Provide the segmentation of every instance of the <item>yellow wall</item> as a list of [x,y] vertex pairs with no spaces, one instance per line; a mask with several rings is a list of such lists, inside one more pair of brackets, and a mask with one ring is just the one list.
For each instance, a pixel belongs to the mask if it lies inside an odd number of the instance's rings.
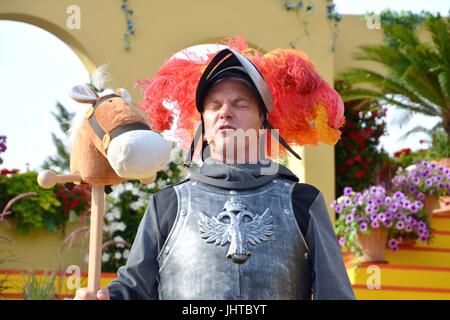
[[9,255],[6,250],[9,250],[12,254],[12,261],[0,264],[0,269],[35,269],[53,271],[64,271],[69,265],[78,265],[82,271],[87,271],[84,258],[88,250],[88,239],[83,235],[77,238],[72,247],[60,251],[65,237],[75,230],[86,225],[78,223],[68,223],[66,229],[66,234],[64,237],[60,231],[54,233],[44,230],[34,230],[25,235],[21,234],[12,228],[10,229],[0,224],[0,235],[9,237],[14,240],[14,243],[4,242],[0,242],[0,249],[1,257]]

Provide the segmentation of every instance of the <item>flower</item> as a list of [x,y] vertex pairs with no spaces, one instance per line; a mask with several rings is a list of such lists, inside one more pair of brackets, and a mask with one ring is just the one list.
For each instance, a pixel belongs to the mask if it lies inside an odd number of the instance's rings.
[[412,239],[420,239],[429,240],[431,235],[427,222],[428,216],[423,214],[423,203],[420,201],[401,191],[397,190],[390,192],[381,186],[373,186],[360,192],[356,192],[347,188],[347,194],[336,199],[331,205],[339,214],[336,220],[336,233],[341,243],[346,243],[342,247],[356,255],[361,254],[361,246],[356,235],[359,232],[364,233],[368,231],[383,228],[388,231],[389,248],[394,251],[399,251],[399,244],[403,238]]
[[110,255],[108,253],[104,252],[102,255],[102,261],[104,262],[108,262],[110,258]]
[[405,226],[405,223],[401,220],[396,223],[396,227],[398,230],[402,230]]
[[350,187],[345,187],[343,193],[345,196],[351,196],[353,192],[353,189]]

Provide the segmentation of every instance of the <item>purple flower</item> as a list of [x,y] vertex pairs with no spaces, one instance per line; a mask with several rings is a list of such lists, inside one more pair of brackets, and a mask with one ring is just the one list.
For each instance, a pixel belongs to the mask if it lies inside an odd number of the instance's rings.
[[373,221],[377,220],[378,216],[377,214],[373,213],[371,214],[370,215],[370,220]]
[[425,198],[425,194],[423,193],[419,193],[417,196],[418,199],[420,200],[424,200]]
[[345,221],[346,224],[348,224],[354,221],[354,216],[353,214],[349,214],[346,218]]
[[403,198],[403,196],[404,196],[402,192],[398,191],[396,193],[395,191],[394,198],[394,199],[398,199],[396,200]]
[[337,213],[341,213],[343,208],[342,209],[342,205],[336,203],[334,207],[334,208],[336,212]]
[[412,225],[408,224],[405,228],[405,231],[409,233],[413,231],[413,229]]
[[375,229],[379,228],[379,222],[375,220],[371,222],[371,226],[374,230]]
[[345,196],[349,196],[352,195],[353,189],[350,187],[345,187],[343,192]]
[[393,218],[393,214],[391,213],[386,213],[386,218],[387,220],[391,220]]
[[397,211],[398,207],[399,206],[395,203],[391,204],[389,207],[389,211],[393,212]]
[[409,210],[413,213],[417,213],[418,211],[418,209],[416,205],[414,204],[412,204],[409,206]]
[[425,170],[421,173],[423,177],[425,177],[429,175],[430,171],[429,170]]
[[420,183],[420,178],[417,177],[413,179],[413,182],[415,185],[419,185]]
[[364,223],[361,223],[360,227],[360,231],[363,232],[364,232],[368,230],[368,226],[367,222],[362,222]]
[[429,237],[423,236],[422,236],[418,239],[422,242],[427,242],[428,238]]
[[419,209],[423,208],[423,203],[420,201],[415,201],[414,203],[417,208]]
[[389,248],[393,250],[398,247],[398,243],[399,243],[397,239],[391,239],[390,241],[389,239],[388,246]]
[[382,221],[383,223],[386,219],[386,217],[385,213],[382,213],[378,214],[378,220]]
[[344,201],[344,205],[346,206],[350,206],[352,204],[352,200],[350,198],[346,198]]
[[339,245],[342,247],[344,247],[346,242],[344,237],[340,237],[339,240]]
[[433,180],[431,179],[427,179],[425,183],[426,186],[428,187],[432,186],[433,182]]
[[405,223],[402,221],[398,221],[396,224],[396,228],[399,230],[401,230],[405,227]]
[[386,228],[391,228],[393,224],[393,223],[394,222],[390,221],[387,220],[382,223],[384,224]]

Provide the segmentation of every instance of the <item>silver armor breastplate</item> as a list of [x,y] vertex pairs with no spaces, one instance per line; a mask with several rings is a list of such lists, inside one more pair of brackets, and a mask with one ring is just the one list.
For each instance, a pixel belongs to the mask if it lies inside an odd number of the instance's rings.
[[178,211],[176,220],[158,258],[159,268],[159,299],[311,299],[312,278],[308,258],[307,247],[294,216],[291,200],[294,182],[283,179],[276,179],[264,185],[250,190],[229,191],[196,181],[189,181],[174,187],[178,198]]

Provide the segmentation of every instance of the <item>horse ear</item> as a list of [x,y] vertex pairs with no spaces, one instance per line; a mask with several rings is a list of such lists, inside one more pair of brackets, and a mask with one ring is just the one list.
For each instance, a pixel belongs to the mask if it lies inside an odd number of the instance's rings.
[[93,103],[98,99],[98,95],[96,93],[93,89],[86,85],[77,85],[72,88],[69,94],[71,98],[80,103]]
[[123,98],[129,103],[132,103],[132,99],[127,90],[123,88],[118,88],[115,90],[115,94],[122,97]]

